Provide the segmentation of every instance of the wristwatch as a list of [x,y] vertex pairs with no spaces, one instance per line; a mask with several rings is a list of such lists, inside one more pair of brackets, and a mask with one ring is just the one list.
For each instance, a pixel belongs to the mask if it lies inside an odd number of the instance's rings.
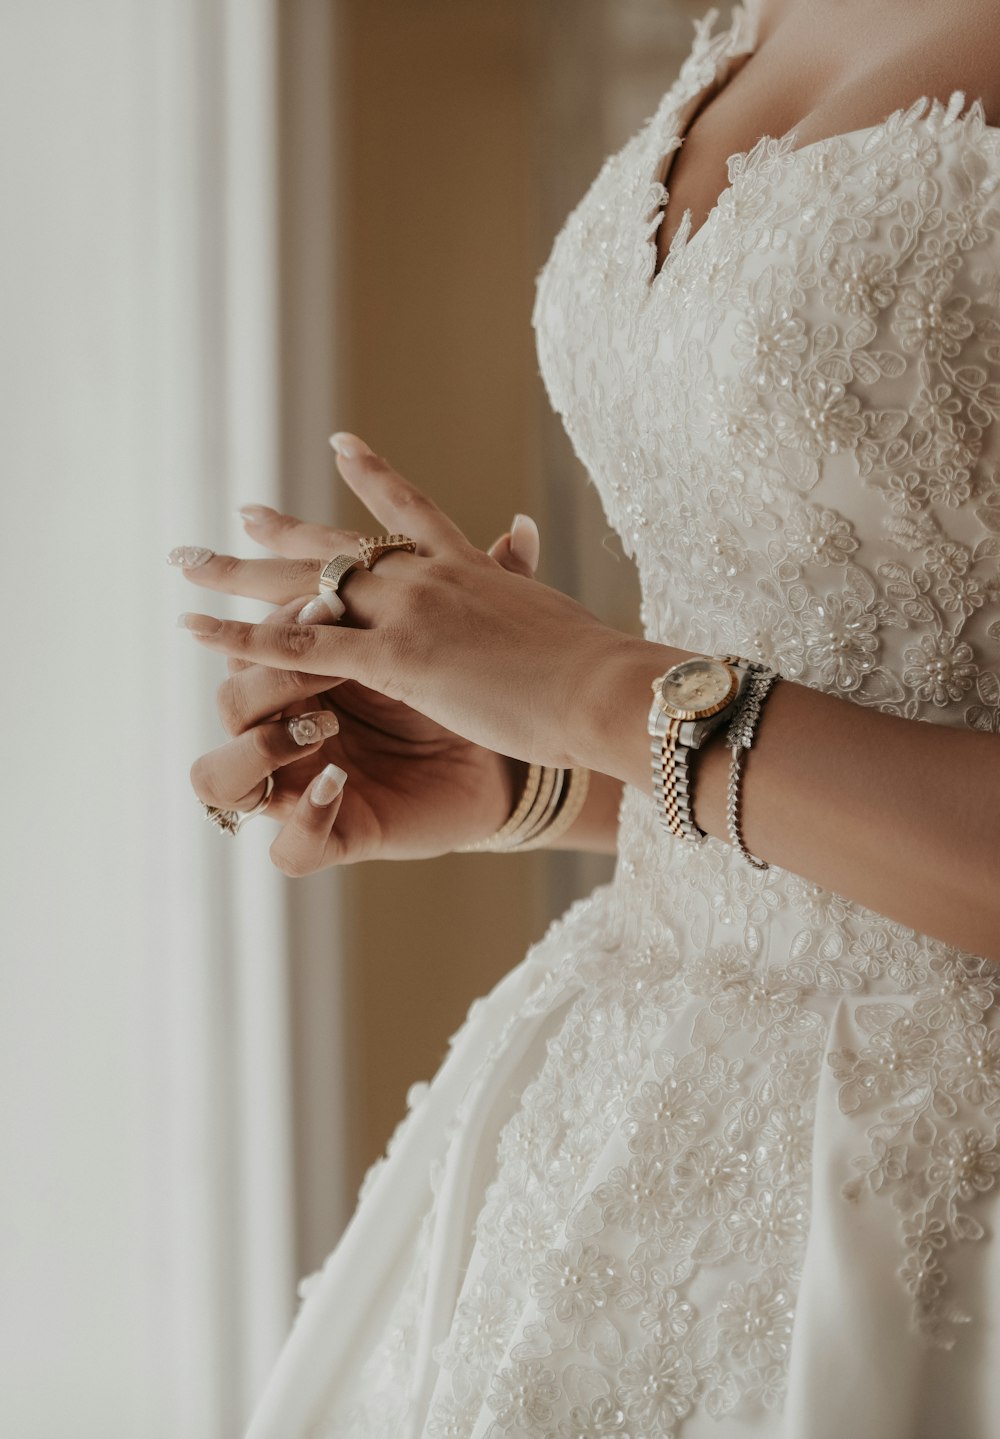
[[702,843],[707,835],[692,819],[688,764],[690,752],[701,747],[706,738],[730,718],[744,694],[752,674],[761,666],[741,657],[727,654],[714,656],[694,656],[679,662],[652,683],[654,697],[647,721],[651,740],[653,787],[662,826],[670,833],[693,843]]

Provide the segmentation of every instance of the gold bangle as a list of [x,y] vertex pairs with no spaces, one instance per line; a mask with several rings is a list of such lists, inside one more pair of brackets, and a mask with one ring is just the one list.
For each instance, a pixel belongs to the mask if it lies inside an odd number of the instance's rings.
[[591,770],[584,768],[574,768],[567,772],[569,777],[564,786],[564,798],[556,810],[551,822],[546,828],[520,847],[525,849],[551,846],[552,842],[566,833],[571,827],[582,811],[589,788]]
[[514,824],[514,815],[502,831],[482,842],[483,846],[491,851],[509,852],[520,848],[525,837],[536,832],[539,820],[545,811],[553,789],[561,772],[550,767],[542,766],[540,780],[529,807],[519,823]]
[[543,767],[542,779],[535,802],[530,812],[516,832],[508,838],[507,848],[519,848],[539,832],[549,820],[558,802],[561,793],[563,771],[552,767]]
[[459,847],[455,852],[470,852],[505,848],[507,839],[519,829],[532,810],[542,780],[542,765],[530,764],[528,770],[524,789],[512,813],[504,824],[493,835]]
[[529,769],[524,790],[513,813],[503,826],[491,836],[461,847],[455,852],[512,852],[547,847],[569,830],[581,812],[589,789],[590,771],[585,768],[564,769],[532,765]]

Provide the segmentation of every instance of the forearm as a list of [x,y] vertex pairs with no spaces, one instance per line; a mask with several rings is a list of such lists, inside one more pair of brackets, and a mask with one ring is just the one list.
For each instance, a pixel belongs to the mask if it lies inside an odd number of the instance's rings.
[[[765,704],[753,746],[745,757],[741,811],[744,840],[751,853],[925,934],[1000,963],[1000,740],[990,734],[898,718],[792,682],[778,680]],[[593,765],[601,755],[605,768],[646,791],[650,785],[649,740],[645,723],[651,698],[650,681],[690,652],[628,640],[604,677],[604,689],[615,701],[591,711],[590,738],[580,757]],[[727,842],[726,793],[731,752],[724,746],[724,725],[693,758],[693,809],[697,823],[712,836]],[[622,715],[634,716],[634,722],[623,726]]]

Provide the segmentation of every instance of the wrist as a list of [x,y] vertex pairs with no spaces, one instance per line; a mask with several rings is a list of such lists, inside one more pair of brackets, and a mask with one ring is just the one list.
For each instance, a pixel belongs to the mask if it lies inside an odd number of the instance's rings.
[[573,762],[648,791],[650,780],[650,741],[646,725],[652,698],[652,682],[674,665],[690,657],[692,652],[616,633],[604,660],[590,666],[578,707],[580,722],[576,731]]

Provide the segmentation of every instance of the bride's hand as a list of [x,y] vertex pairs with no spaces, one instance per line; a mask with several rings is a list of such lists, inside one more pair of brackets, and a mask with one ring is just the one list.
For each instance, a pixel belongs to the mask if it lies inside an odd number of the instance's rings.
[[[275,864],[291,875],[308,874],[331,864],[374,858],[415,858],[441,854],[498,829],[512,807],[517,763],[456,736],[403,704],[351,681],[230,661],[231,675],[219,690],[219,711],[232,740],[194,762],[191,781],[200,799],[221,809],[250,810],[261,796],[265,779],[272,773],[276,783],[267,814],[283,823],[271,850]],[[305,557],[357,551],[359,535],[308,524],[257,505],[244,512],[248,533],[284,560],[242,560],[184,546],[170,555],[189,580],[214,589],[285,603],[267,621],[272,624],[289,623],[316,589],[321,561]],[[512,532],[498,539],[489,553],[509,571],[531,578],[538,559],[537,530],[519,517]],[[351,776],[346,794],[336,790],[336,770]],[[334,767],[322,781],[323,766]]]
[[[371,570],[357,569],[345,576],[339,593],[347,611],[342,623],[246,624],[192,613],[181,620],[203,646],[255,664],[348,678],[370,690],[409,705],[449,731],[487,749],[550,766],[602,769],[617,757],[605,754],[607,734],[618,735],[623,701],[617,676],[640,692],[656,672],[659,648],[610,628],[568,595],[509,571],[474,546],[432,500],[351,436],[354,456],[337,455],[342,476],[386,530],[412,536],[418,551],[386,553]],[[626,714],[637,708],[629,691]]]

